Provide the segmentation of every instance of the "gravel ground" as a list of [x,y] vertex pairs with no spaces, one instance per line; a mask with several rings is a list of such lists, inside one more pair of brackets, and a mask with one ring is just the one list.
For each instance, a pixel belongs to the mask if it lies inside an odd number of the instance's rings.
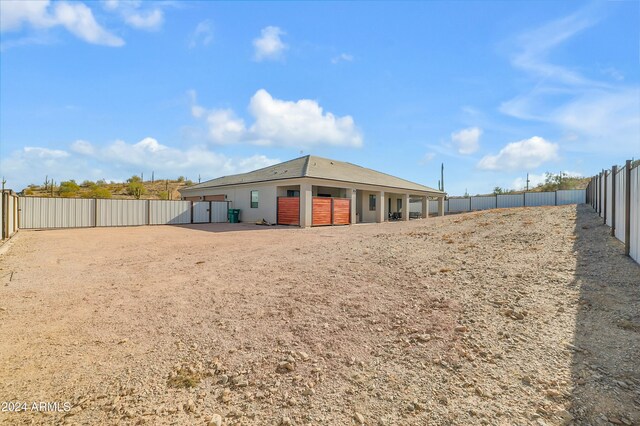
[[[640,424],[640,266],[623,256],[623,247],[586,205],[496,210],[396,223],[305,229],[224,224],[19,232],[0,259],[0,401],[27,403],[27,412],[0,412],[0,424],[71,424],[378,425],[471,425]],[[59,407],[36,406],[33,402],[59,402]]]

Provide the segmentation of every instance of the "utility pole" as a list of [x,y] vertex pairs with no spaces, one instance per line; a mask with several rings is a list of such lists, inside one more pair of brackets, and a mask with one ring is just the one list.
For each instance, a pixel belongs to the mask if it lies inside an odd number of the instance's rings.
[[529,185],[530,181],[529,177],[529,173],[527,173],[526,184],[526,191],[529,191]]
[[152,183],[154,183],[154,171],[152,171],[151,180]]
[[441,166],[441,191],[445,192],[444,191],[445,189],[444,180],[444,163],[442,163]]
[[201,183],[201,177],[199,173],[198,178],[198,183]]
[[141,182],[144,182],[144,174],[142,171],[141,176]]

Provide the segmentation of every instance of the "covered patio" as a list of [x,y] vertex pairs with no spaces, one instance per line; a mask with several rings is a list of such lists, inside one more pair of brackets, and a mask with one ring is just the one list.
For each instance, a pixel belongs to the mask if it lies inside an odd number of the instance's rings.
[[[312,184],[277,186],[277,223],[303,226],[340,225],[362,223],[381,223],[386,221],[405,220],[412,219],[410,213],[410,200],[421,200],[421,211],[418,218],[429,218],[429,199],[434,194],[423,194],[412,192],[387,191],[369,186],[361,185],[339,186],[330,186],[324,182],[318,185]],[[444,215],[444,197],[440,195],[437,199],[439,215]]]

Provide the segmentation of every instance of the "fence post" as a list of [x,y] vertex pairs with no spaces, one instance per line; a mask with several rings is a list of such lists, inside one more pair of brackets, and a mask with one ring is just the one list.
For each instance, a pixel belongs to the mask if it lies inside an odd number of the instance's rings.
[[596,204],[595,209],[598,214],[600,213],[600,200],[601,194],[600,189],[601,191],[600,178],[600,174],[596,175]]
[[616,194],[617,190],[616,187],[616,183],[617,165],[612,165],[612,171],[611,175],[612,179],[612,188],[611,195],[612,199],[611,220],[611,235],[615,237],[616,219]]
[[554,193],[555,198],[554,203],[556,207],[558,205],[557,198],[557,189]]
[[194,205],[193,201],[190,201],[190,223],[193,224],[193,209]]
[[469,200],[469,210],[471,213],[472,209],[472,198],[470,195]]
[[3,189],[2,194],[1,200],[2,222],[1,239],[4,240],[5,238],[5,222],[9,222],[8,221],[6,217],[5,200],[5,194]]
[[625,236],[625,255],[630,256],[630,221],[631,199],[631,160],[627,160],[625,170]]
[[526,207],[526,192],[523,192],[523,207]]
[[599,215],[602,211],[602,172],[600,172],[598,176],[598,202],[597,211]]
[[93,216],[94,223],[94,227],[97,227],[98,225],[98,199],[96,198],[94,198],[94,218]]
[[604,188],[603,209],[603,213],[604,211],[603,218],[603,222],[606,226],[607,218],[607,208],[608,190],[608,186],[607,182],[608,180],[606,171],[603,172],[604,176]]
[[147,209],[146,220],[146,225],[150,225],[150,219],[151,205],[151,201],[152,200],[148,199],[146,205]]

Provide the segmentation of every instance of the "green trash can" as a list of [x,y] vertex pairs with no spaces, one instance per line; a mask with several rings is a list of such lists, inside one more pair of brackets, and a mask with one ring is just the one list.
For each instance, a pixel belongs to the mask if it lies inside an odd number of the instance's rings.
[[240,209],[228,209],[228,217],[229,223],[238,223],[239,221],[239,219]]

